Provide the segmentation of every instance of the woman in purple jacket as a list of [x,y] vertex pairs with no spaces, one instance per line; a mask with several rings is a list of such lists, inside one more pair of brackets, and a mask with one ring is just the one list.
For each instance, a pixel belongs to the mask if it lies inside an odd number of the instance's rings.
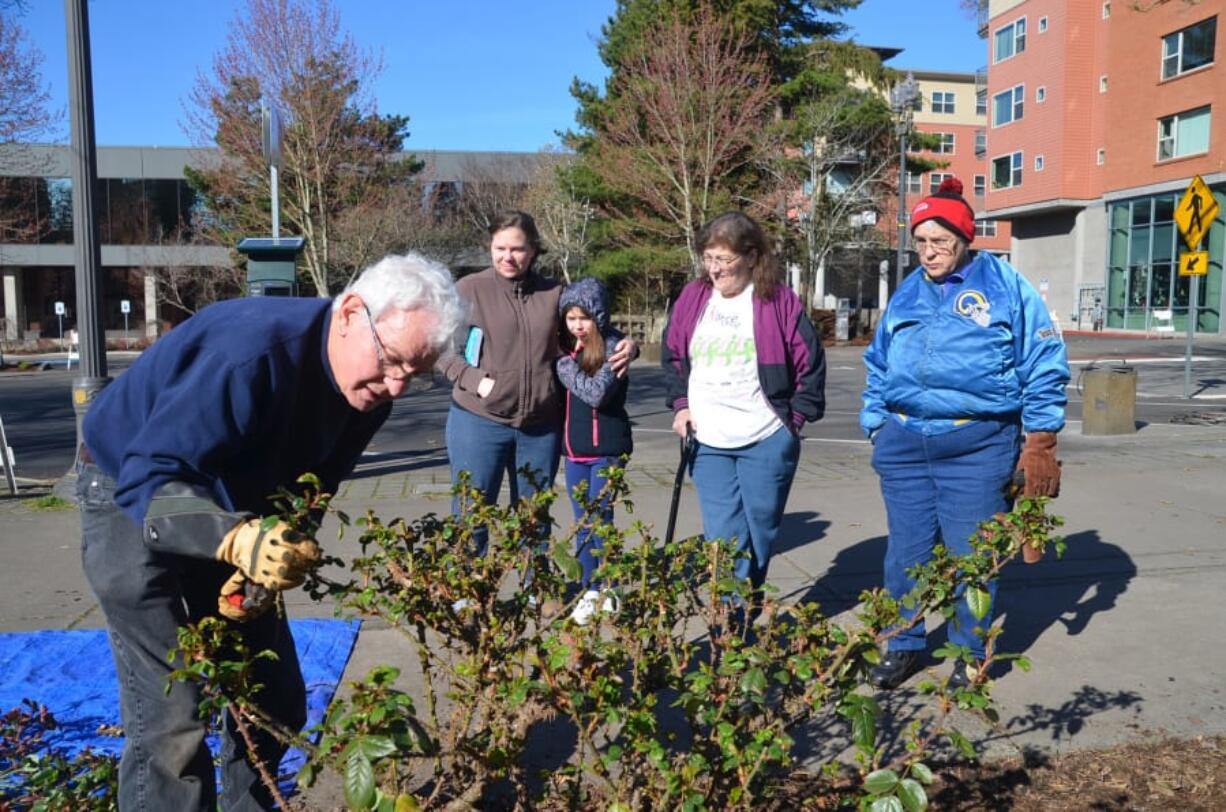
[[705,272],[684,287],[673,308],[663,341],[662,365],[671,372],[667,402],[674,412],[673,429],[683,437],[692,427],[698,445],[692,469],[706,538],[732,540],[743,557],[736,563],[735,574],[758,590],[763,584],[799,456],[799,431],[803,424],[824,416],[825,359],[820,340],[798,297],[780,282],[779,270],[762,227],[744,213],[730,212],[715,218],[702,229],[697,242]]

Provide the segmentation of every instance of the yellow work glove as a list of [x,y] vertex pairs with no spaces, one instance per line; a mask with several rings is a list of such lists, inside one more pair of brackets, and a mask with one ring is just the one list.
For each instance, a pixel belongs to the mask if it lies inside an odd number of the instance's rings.
[[221,587],[218,602],[218,613],[231,621],[244,622],[254,619],[262,615],[275,605],[278,592],[256,585],[249,581],[243,573],[236,571]]
[[318,544],[280,520],[268,530],[261,529],[262,519],[254,518],[239,524],[227,533],[215,553],[215,557],[238,568],[242,574],[260,586],[279,591],[298,587],[303,583],[307,574],[319,564],[321,556]]

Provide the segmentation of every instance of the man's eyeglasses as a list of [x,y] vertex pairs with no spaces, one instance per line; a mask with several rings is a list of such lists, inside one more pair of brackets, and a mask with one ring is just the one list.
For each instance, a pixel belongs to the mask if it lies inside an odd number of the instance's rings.
[[381,373],[386,380],[408,382],[414,375],[417,370],[405,371],[405,362],[393,362],[388,360],[384,346],[377,333],[373,317],[368,307],[363,302],[363,308],[368,321]]
[[952,254],[957,243],[957,239],[945,237],[941,238],[920,238],[912,238],[913,246],[917,253],[921,253],[930,248],[937,253],[942,254]]
[[702,259],[703,265],[709,267],[713,266],[718,268],[724,270],[732,266],[740,257],[740,255],[722,256],[703,254]]

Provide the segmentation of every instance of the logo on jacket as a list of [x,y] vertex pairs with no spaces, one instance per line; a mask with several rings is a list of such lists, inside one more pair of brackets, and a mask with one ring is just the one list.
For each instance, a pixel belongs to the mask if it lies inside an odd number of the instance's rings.
[[954,305],[955,312],[970,319],[981,327],[988,327],[990,323],[989,311],[991,306],[982,293],[974,290],[968,290],[959,294],[955,300]]

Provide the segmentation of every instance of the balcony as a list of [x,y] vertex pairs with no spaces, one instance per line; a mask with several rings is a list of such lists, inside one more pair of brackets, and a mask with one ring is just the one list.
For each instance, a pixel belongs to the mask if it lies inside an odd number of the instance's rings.
[[978,34],[980,38],[986,38],[988,33],[989,25],[989,0],[979,0],[977,11],[977,22]]

